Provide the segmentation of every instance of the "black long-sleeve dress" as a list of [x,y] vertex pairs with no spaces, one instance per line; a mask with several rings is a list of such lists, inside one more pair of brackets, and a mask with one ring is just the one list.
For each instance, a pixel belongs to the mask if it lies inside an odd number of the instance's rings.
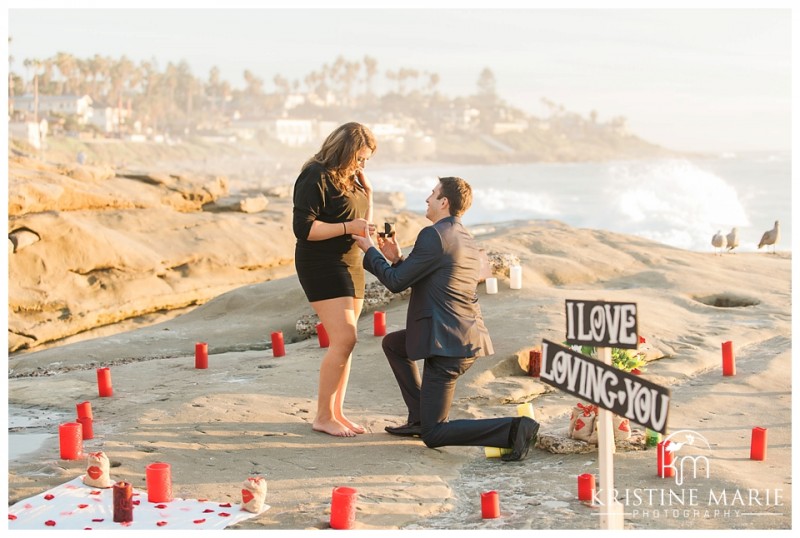
[[309,241],[308,237],[312,224],[316,220],[328,223],[338,223],[366,217],[369,202],[365,192],[357,187],[349,191],[341,191],[332,182],[327,172],[321,164],[313,163],[301,172],[294,185],[293,202],[293,231],[297,239],[295,254],[295,266],[298,277],[308,300],[312,302],[339,297],[364,298],[364,271],[361,259],[361,251],[349,234],[318,241]]

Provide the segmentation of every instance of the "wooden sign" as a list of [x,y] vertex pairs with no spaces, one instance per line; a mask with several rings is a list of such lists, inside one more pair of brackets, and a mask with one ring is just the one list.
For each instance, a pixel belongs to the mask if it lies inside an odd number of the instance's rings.
[[629,419],[649,429],[666,434],[670,396],[670,390],[612,366],[547,340],[543,340],[540,379],[552,386],[579,397],[615,414]]
[[636,349],[638,345],[637,322],[637,308],[635,303],[566,300],[567,333],[566,340],[570,345],[587,345],[597,347],[609,347],[625,349]]

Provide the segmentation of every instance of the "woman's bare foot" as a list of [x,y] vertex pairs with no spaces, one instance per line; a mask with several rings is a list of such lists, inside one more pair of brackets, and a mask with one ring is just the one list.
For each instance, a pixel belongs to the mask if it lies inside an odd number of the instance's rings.
[[336,418],[337,421],[349,429],[356,434],[362,434],[366,431],[364,427],[358,424],[351,421],[342,415]]
[[312,426],[313,430],[329,434],[330,435],[340,437],[355,437],[356,434],[346,426],[335,420],[325,421],[321,421],[315,420]]

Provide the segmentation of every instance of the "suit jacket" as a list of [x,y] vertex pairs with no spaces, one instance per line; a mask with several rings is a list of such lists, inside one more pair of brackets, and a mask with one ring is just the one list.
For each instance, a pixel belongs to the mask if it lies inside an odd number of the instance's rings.
[[378,278],[390,291],[397,293],[411,287],[406,326],[406,350],[409,357],[415,360],[435,356],[458,357],[476,357],[494,354],[489,334],[484,324],[476,292],[480,269],[479,251],[473,238],[462,224],[460,218],[451,216],[421,230],[408,258],[392,266],[375,246],[366,251],[363,267]]

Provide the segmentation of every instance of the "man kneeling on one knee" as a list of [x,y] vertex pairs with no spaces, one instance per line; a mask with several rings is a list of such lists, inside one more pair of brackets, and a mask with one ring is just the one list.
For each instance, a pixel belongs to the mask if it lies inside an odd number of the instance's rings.
[[[447,421],[458,378],[468,370],[476,359],[493,353],[492,343],[483,321],[476,291],[480,272],[479,250],[473,238],[461,222],[461,217],[472,203],[472,192],[469,183],[458,177],[440,178],[427,200],[426,216],[433,224],[420,231],[409,257],[403,258],[395,236],[379,237],[376,249],[371,236],[352,236],[365,254],[363,266],[395,294],[411,287],[406,329],[388,334],[383,340],[382,345],[408,410],[407,424],[395,427],[387,426],[386,431],[393,435],[418,436],[431,448],[450,445],[512,448],[511,453],[501,456],[504,461],[523,460],[536,440],[539,424],[529,417],[511,417]],[[425,360],[422,377],[417,366],[417,360]]]

